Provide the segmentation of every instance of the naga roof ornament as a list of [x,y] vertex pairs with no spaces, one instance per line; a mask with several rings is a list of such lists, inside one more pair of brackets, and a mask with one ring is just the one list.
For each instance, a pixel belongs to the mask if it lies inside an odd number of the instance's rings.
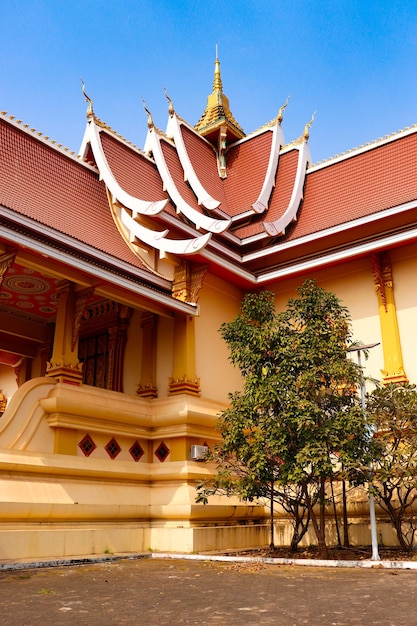
[[[91,99],[86,92],[83,80],[82,91],[87,104],[87,125],[82,146],[82,155],[95,165],[106,188],[111,214],[125,243],[154,272],[173,281],[176,266],[185,258],[195,255],[196,263],[210,262],[220,254],[225,264],[234,263],[245,264],[247,259],[256,257],[257,253],[264,255],[268,245],[285,235],[292,222],[296,221],[303,194],[306,172],[309,162],[308,136],[314,117],[307,123],[300,139],[285,145],[282,124],[288,97],[273,120],[247,136],[231,113],[228,99],[223,92],[219,60],[216,47],[213,89],[204,112],[198,123],[193,127],[178,115],[165,87],[164,94],[168,102],[168,119],[165,133],[156,126],[151,112],[143,99],[148,129],[143,151],[133,146],[95,116]],[[257,244],[262,241],[262,251]]]

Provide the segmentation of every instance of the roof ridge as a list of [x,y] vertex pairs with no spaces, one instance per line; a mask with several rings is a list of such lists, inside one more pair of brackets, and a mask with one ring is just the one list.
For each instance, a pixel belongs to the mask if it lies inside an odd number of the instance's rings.
[[309,169],[329,165],[344,159],[352,157],[395,140],[400,137],[406,134],[410,134],[417,131],[417,124],[415,123],[410,126],[392,132],[376,139],[374,139],[358,146],[339,153],[310,165]]
[[5,121],[39,141],[43,140],[49,147],[79,163],[85,164],[95,168],[94,164],[77,153],[73,150],[71,150],[67,147],[63,147],[63,144],[56,141],[49,136],[26,123],[5,111],[0,111],[0,115]]
[[96,125],[103,129],[107,131],[119,140],[120,140],[127,145],[132,148],[140,152],[143,156],[147,156],[143,149],[136,144],[128,140],[124,137],[108,124],[99,118],[98,116],[94,115],[93,118]]

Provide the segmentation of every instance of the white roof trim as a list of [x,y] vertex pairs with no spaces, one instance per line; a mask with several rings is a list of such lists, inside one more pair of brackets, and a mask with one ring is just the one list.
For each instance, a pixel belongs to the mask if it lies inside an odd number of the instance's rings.
[[[3,237],[9,235],[11,240],[15,243],[23,246],[30,250],[33,250],[58,262],[73,265],[75,259],[77,265],[81,270],[98,279],[100,283],[105,280],[110,283],[128,290],[131,292],[155,302],[169,309],[192,315],[198,315],[198,308],[195,304],[182,302],[169,295],[160,293],[153,288],[142,285],[125,277],[121,276],[116,271],[114,273],[102,267],[97,267],[82,259],[74,253],[73,255],[53,245],[49,245],[42,242],[36,241],[22,233],[3,227],[2,233]],[[161,283],[161,279],[156,276],[147,273],[146,277],[148,282]],[[129,268],[130,272],[138,270],[131,265]],[[0,207],[2,211],[6,207]],[[59,242],[63,241],[59,236]],[[40,225],[36,223],[37,228]],[[118,265],[120,268],[120,261]]]
[[[0,205],[1,213],[19,225],[34,230],[42,235],[56,240],[65,245],[76,249],[78,253],[82,253],[95,258],[102,262],[105,261],[107,264],[112,265],[118,270],[129,272],[134,272],[136,276],[142,280],[149,281],[165,289],[170,289],[170,282],[166,278],[156,275],[152,272],[144,270],[118,258],[110,256],[105,253],[79,241],[65,234],[31,219],[12,210]],[[139,260],[143,263],[142,259]]]
[[355,220],[343,223],[324,230],[319,230],[299,238],[286,242],[277,242],[274,246],[246,254],[242,256],[242,262],[247,262],[267,256],[278,251],[293,248],[315,240],[315,239],[330,236],[334,234],[344,232],[356,227],[368,224],[371,222],[378,221],[382,218],[394,216],[405,211],[416,209],[416,202],[412,201],[405,204],[359,218]]
[[292,222],[296,220],[297,213],[302,199],[303,199],[303,191],[306,172],[306,167],[310,157],[308,144],[305,140],[297,149],[299,150],[299,155],[295,180],[292,194],[287,208],[281,217],[277,220],[273,222],[263,222],[263,226],[267,233],[271,236],[283,235],[288,225]]
[[201,228],[212,233],[221,233],[230,226],[231,219],[217,220],[200,213],[184,201],[176,186],[167,166],[161,147],[161,138],[154,126],[148,130],[146,142],[147,147],[151,150],[160,175],[165,188],[176,206],[177,210],[195,224],[197,229]]
[[169,118],[166,134],[174,139],[176,149],[182,166],[184,171],[185,179],[188,181],[196,196],[199,204],[211,211],[219,206],[221,202],[212,197],[205,189],[198,178],[196,173],[193,167],[185,145],[184,139],[180,128],[181,124],[174,112]]
[[187,255],[196,253],[205,247],[211,237],[211,232],[195,238],[186,240],[168,239],[166,237],[168,230],[162,231],[153,231],[141,225],[132,217],[128,214],[126,209],[122,206],[120,214],[120,219],[122,223],[130,232],[130,233],[140,241],[164,253],[182,254]]
[[410,231],[389,236],[370,242],[355,245],[333,253],[325,254],[320,255],[312,259],[289,265],[282,268],[266,272],[257,276],[252,272],[245,270],[239,265],[225,259],[221,258],[214,252],[205,249],[201,254],[205,259],[209,260],[254,285],[267,283],[272,281],[281,279],[296,274],[319,269],[328,265],[343,261],[348,261],[362,255],[385,249],[394,245],[404,244],[417,238],[417,228]]
[[400,243],[404,243],[417,237],[417,228],[405,232],[385,237],[374,241],[365,243],[350,247],[343,250],[325,255],[321,255],[313,259],[304,261],[288,267],[271,271],[257,277],[256,283],[259,284],[286,277],[294,274],[313,270],[345,260],[350,260],[356,257],[371,253]]
[[100,138],[100,133],[94,121],[89,121],[86,133],[86,137],[90,142],[94,157],[100,174],[100,178],[103,180],[113,196],[122,204],[134,212],[146,215],[155,215],[161,212],[168,203],[168,199],[153,201],[144,201],[129,194],[121,188],[112,173],[104,153]]
[[271,131],[273,134],[270,153],[269,162],[262,189],[256,201],[251,205],[255,212],[259,214],[263,212],[267,209],[273,187],[275,186],[275,178],[277,170],[280,150],[284,140],[281,125],[278,121]]

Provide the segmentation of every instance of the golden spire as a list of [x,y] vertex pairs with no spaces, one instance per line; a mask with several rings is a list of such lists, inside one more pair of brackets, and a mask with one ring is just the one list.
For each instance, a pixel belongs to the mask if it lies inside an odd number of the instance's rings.
[[216,50],[215,69],[214,73],[213,92],[223,93],[222,92],[223,89],[222,84],[220,70],[220,63],[218,57],[218,46],[216,43]]
[[245,133],[231,113],[227,96],[223,93],[223,89],[220,71],[220,64],[218,56],[218,49],[216,44],[216,56],[214,66],[214,74],[213,89],[212,93],[208,96],[206,108],[202,116],[195,126],[196,130],[211,141],[217,144],[219,131],[220,127],[226,127],[228,143],[238,140],[244,137]]

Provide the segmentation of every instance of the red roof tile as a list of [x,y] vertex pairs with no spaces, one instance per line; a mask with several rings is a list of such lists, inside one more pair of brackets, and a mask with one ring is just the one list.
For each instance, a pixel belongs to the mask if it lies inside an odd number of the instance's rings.
[[186,181],[184,181],[184,171],[180,162],[178,154],[174,146],[163,138],[161,140],[161,146],[164,158],[174,183],[182,198],[186,202],[197,211],[201,213],[201,207],[198,205],[196,197],[192,190]]
[[207,192],[215,199],[221,202],[220,210],[227,211],[227,206],[223,181],[219,175],[216,155],[212,146],[195,132],[184,125],[181,125],[181,130],[185,146],[196,174],[201,183]]
[[281,155],[278,164],[278,169],[275,186],[272,191],[270,199],[268,211],[257,219],[257,221],[235,230],[234,234],[243,239],[252,236],[256,234],[265,232],[261,222],[272,222],[280,218],[287,208],[291,198],[294,187],[299,154],[298,150],[294,149]]
[[101,132],[100,136],[103,149],[110,168],[119,185],[128,193],[138,198],[148,201],[153,201],[168,198],[168,194],[163,189],[163,185],[156,166],[148,159],[121,141],[106,132]]
[[346,159],[339,161],[307,174],[304,199],[297,223],[287,239],[294,239],[382,211],[391,207],[397,206],[417,198],[417,177],[416,172],[417,134],[413,133],[407,136],[401,136],[397,139]]
[[224,181],[225,194],[227,199],[228,212],[231,217],[251,209],[251,205],[256,202],[263,185],[269,161],[272,138],[272,131],[266,131],[241,142],[230,148],[226,154],[226,165],[227,177]]

